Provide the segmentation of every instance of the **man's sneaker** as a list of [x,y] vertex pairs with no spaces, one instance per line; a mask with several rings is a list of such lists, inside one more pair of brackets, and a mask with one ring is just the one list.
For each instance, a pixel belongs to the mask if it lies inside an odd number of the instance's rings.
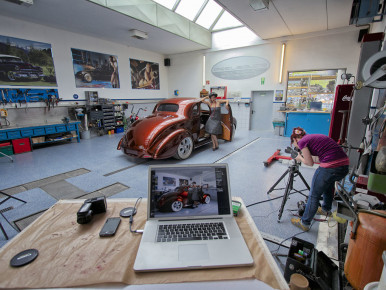
[[327,217],[333,216],[332,215],[332,214],[329,210],[329,212],[324,211],[321,207],[318,207],[317,214],[319,215],[323,215]]
[[300,218],[292,218],[291,220],[292,224],[306,232],[310,230],[310,226],[304,225],[301,220]]

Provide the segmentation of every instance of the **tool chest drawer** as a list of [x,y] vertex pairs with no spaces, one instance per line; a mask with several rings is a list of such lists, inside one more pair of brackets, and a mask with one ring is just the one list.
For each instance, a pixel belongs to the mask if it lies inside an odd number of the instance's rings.
[[5,132],[1,132],[0,135],[0,140],[7,140],[7,134]]
[[19,132],[21,132],[21,136],[24,137],[34,136],[33,135],[33,130],[31,129],[24,129]]
[[56,126],[56,132],[58,133],[62,132],[66,132],[67,130],[65,125],[59,125],[61,126]]
[[51,134],[56,133],[56,130],[54,126],[50,126],[52,127],[45,127],[45,133],[47,134]]
[[8,131],[7,134],[8,139],[15,139],[23,137],[21,135],[21,134],[20,130],[16,130],[18,131]]
[[31,147],[30,140],[29,138],[23,138],[19,139],[16,139],[12,140],[12,143],[15,155],[16,154],[26,152],[27,152],[31,151]]
[[71,131],[76,130],[76,125],[74,124],[71,124],[67,125],[68,132],[69,131]]
[[45,131],[44,128],[35,128],[37,129],[33,129],[34,136],[45,135]]

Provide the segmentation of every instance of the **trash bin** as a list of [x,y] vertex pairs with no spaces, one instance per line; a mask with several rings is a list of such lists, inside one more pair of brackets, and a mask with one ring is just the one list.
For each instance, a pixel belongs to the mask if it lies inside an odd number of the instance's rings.
[[275,135],[279,136],[283,136],[284,132],[284,130],[285,122],[283,121],[273,121],[274,133]]

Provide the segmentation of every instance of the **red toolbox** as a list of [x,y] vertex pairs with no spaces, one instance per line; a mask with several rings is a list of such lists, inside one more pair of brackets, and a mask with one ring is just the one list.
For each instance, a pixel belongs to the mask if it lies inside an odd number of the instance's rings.
[[29,138],[22,138],[20,139],[16,139],[12,140],[13,150],[14,148],[14,153],[17,154],[26,152],[30,152],[31,151],[31,147],[30,140]]

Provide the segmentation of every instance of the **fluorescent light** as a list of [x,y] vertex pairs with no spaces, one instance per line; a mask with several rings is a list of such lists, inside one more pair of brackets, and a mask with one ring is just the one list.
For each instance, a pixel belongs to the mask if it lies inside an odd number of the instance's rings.
[[202,85],[205,86],[206,84],[206,77],[205,73],[206,59],[205,54],[203,57],[203,72]]
[[280,68],[279,79],[279,83],[282,83],[283,70],[284,60],[285,51],[286,45],[285,43],[282,43],[281,55]]

